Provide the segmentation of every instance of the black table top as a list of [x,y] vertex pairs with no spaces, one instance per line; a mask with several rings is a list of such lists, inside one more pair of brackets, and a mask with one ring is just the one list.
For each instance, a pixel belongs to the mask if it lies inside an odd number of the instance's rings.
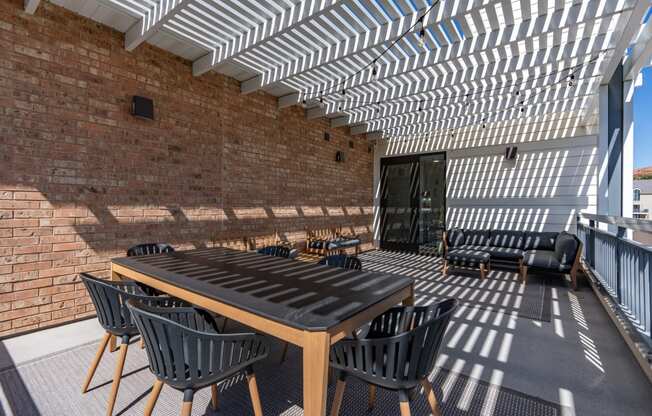
[[342,269],[225,248],[209,248],[152,255],[112,259],[113,263],[123,266],[134,271],[218,301],[298,329],[313,331],[325,331],[411,285],[414,279],[408,277],[386,273]]

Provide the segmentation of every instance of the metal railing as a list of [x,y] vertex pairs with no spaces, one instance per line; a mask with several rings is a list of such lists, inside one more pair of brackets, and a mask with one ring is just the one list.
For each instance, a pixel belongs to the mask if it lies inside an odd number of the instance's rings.
[[[652,221],[611,216],[587,214],[581,214],[577,220],[577,235],[584,245],[584,251],[583,256],[586,266],[590,267],[593,274],[615,303],[638,331],[648,345],[652,347],[652,249],[641,244],[626,238],[627,230],[652,232]],[[599,228],[599,224],[608,224],[615,232]]]

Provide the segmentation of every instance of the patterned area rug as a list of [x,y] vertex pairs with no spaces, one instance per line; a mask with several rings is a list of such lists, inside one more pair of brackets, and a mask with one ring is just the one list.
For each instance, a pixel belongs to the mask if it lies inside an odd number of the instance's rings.
[[[80,387],[97,346],[93,344],[82,346],[12,368],[0,371],[0,401],[9,412],[8,416],[57,415],[103,415],[105,411],[112,373],[117,354],[107,354],[100,365],[89,392],[84,395],[80,394]],[[494,415],[499,416],[561,416],[560,407],[556,404],[443,369],[436,369],[431,378],[444,415],[449,416]],[[288,359],[283,365],[279,364],[280,343],[275,343],[275,352],[256,371],[264,415],[303,415],[302,404],[301,353],[298,348],[290,348]],[[114,415],[142,415],[154,379],[147,366],[146,353],[135,344],[130,347],[115,409]],[[195,394],[192,415],[252,415],[252,410],[247,387],[241,375],[220,384],[220,408],[216,413],[209,407],[210,389],[205,389]],[[352,380],[347,385],[340,415],[399,415],[397,393],[379,389],[375,410],[367,411],[368,385]],[[164,386],[155,409],[154,415],[179,415],[183,393]],[[423,395],[417,394],[411,405],[412,415],[429,415],[428,405]],[[335,386],[330,383],[328,406],[329,410]]]
[[363,270],[387,272],[410,276],[416,279],[416,299],[418,304],[427,304],[445,298],[455,297],[464,305],[520,317],[540,321],[551,322],[551,292],[546,276],[531,274],[525,286],[520,283],[519,276],[514,267],[506,266],[494,266],[485,280],[481,280],[477,270],[463,269],[450,269],[448,276],[444,277],[441,272],[442,268],[441,258],[406,253],[383,251],[368,251],[359,256],[363,263]]

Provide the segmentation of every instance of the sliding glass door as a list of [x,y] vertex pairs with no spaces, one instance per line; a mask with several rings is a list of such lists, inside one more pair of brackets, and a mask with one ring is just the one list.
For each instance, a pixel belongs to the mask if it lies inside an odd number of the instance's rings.
[[437,253],[445,225],[445,188],[446,162],[444,153],[409,156],[381,159],[381,192],[380,215],[380,247],[384,249],[428,253]]

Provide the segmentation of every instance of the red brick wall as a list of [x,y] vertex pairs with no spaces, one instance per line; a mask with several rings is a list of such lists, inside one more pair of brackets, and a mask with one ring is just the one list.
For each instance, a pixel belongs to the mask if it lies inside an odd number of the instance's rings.
[[[372,157],[363,138],[350,138],[344,130],[332,130],[330,142],[322,138],[329,129],[326,120],[307,121],[298,107],[277,111],[276,98],[263,93],[241,96],[236,81],[215,73],[193,78],[190,63],[149,45],[142,45],[133,53],[124,51],[122,34],[43,1],[34,17],[23,13],[23,0],[0,1],[0,336],[51,325],[94,313],[77,275],[82,271],[108,276],[109,258],[122,255],[132,243],[165,240],[180,248],[202,247],[280,232],[295,242],[304,238],[304,228],[343,225],[370,238],[372,194]],[[143,95],[155,99],[155,121],[138,120],[129,115],[131,95]],[[344,150],[348,157],[346,163],[335,163],[335,151]],[[354,141],[355,149],[348,149],[349,139]]]

